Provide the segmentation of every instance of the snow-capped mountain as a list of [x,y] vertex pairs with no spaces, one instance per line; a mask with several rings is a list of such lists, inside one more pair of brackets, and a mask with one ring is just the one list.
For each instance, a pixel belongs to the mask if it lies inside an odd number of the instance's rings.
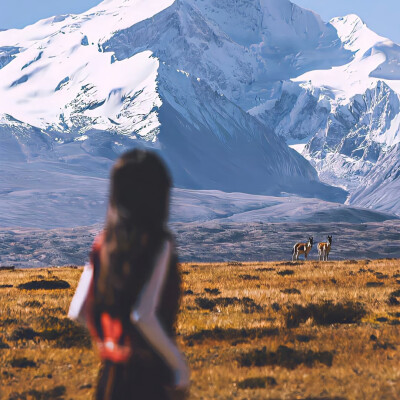
[[[46,197],[54,194],[51,184],[59,174],[69,178],[69,188],[76,187],[76,199],[85,190],[84,177],[105,178],[113,159],[124,150],[136,146],[151,147],[162,153],[170,166],[177,186],[198,189],[213,189],[277,195],[286,192],[344,202],[347,189],[352,194],[349,201],[359,205],[361,199],[354,194],[373,179],[372,191],[378,190],[382,181],[373,170],[386,155],[399,153],[393,147],[399,140],[400,53],[397,45],[371,32],[358,17],[350,16],[324,23],[319,16],[286,0],[159,0],[106,0],[85,13],[48,18],[21,30],[0,31],[0,166],[14,178],[3,177],[0,181],[0,194],[23,190],[16,171],[33,170],[28,187],[35,193],[36,181],[49,188]],[[285,141],[297,149],[304,147],[303,154],[312,164],[286,145]],[[379,207],[377,196],[372,196],[366,207]],[[395,205],[386,211],[400,213]]]
[[[190,1],[173,1],[152,2],[151,8],[144,0],[109,0],[83,14],[50,18],[21,30],[11,30],[0,33],[0,43],[4,60],[0,74],[0,109],[3,116],[0,125],[8,144],[8,159],[14,157],[9,148],[31,156],[31,150],[22,146],[18,131],[24,130],[24,141],[29,141],[28,124],[36,134],[39,129],[50,147],[29,161],[81,158],[82,149],[87,153],[112,159],[122,151],[132,146],[145,145],[160,150],[171,167],[177,186],[270,194],[286,192],[344,201],[344,192],[320,183],[315,171],[307,161],[292,150],[268,128],[233,100],[249,91],[248,87],[259,76],[267,76],[262,66],[266,59],[261,48],[251,51],[231,38]],[[312,13],[308,13],[322,26],[325,26]],[[262,24],[257,24],[259,30],[265,33]],[[274,11],[278,3],[271,1]],[[10,130],[10,120],[14,127]]]
[[[381,201],[386,173],[378,177],[384,163],[388,169],[388,163],[395,168],[398,152],[396,144],[400,142],[400,46],[374,33],[355,14],[346,17],[333,19],[329,22],[336,30],[344,49],[351,52],[352,56],[350,61],[331,68],[314,70],[283,83],[278,95],[264,107],[259,107],[251,111],[258,118],[273,127],[276,133],[286,138],[288,143],[299,150],[315,166],[322,181],[350,190],[349,202],[383,210],[399,213],[396,192],[386,193],[385,200]],[[366,194],[364,187],[368,187],[368,200],[363,198]],[[390,175],[396,176],[396,171]]]

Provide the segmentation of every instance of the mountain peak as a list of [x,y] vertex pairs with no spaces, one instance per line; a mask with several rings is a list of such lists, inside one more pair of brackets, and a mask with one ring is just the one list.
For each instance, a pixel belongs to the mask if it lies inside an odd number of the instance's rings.
[[329,21],[333,24],[344,24],[353,26],[356,30],[361,29],[365,24],[363,20],[356,14],[350,14],[340,17],[336,17],[330,20],[332,21]]
[[366,51],[377,43],[386,40],[386,39],[378,35],[367,27],[364,21],[356,14],[350,14],[345,16],[333,18],[330,23],[337,31],[338,36],[344,44],[345,48],[354,52],[361,50]]
[[364,22],[358,15],[354,14],[350,14],[342,17],[337,17],[330,20],[330,24],[334,26],[338,33],[338,35],[343,42],[349,42],[356,36],[360,34],[360,32],[366,29],[369,30]]

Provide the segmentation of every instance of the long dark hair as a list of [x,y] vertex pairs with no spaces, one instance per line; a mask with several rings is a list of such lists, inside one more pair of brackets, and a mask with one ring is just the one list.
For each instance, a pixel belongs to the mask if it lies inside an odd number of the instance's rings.
[[112,169],[111,178],[109,204],[105,227],[103,244],[99,255],[100,269],[95,297],[95,301],[98,307],[124,319],[128,318],[129,312],[138,295],[141,288],[153,269],[156,258],[159,254],[163,243],[169,235],[166,225],[168,217],[169,196],[171,184],[170,176],[163,162],[154,152],[136,149],[124,154],[119,158]]

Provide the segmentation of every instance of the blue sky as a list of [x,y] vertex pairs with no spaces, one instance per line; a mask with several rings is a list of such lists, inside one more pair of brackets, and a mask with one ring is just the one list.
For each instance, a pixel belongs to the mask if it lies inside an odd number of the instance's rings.
[[351,13],[359,15],[370,28],[380,35],[387,37],[400,44],[400,25],[399,21],[400,13],[400,0],[293,0],[293,2],[304,8],[310,9],[318,13],[325,21],[329,21],[332,17],[346,15]]
[[[292,0],[297,4],[306,8],[311,9],[321,15],[324,20],[326,21],[335,16],[340,16],[352,13],[358,14],[367,24],[368,26],[379,34],[388,37],[398,43],[400,43],[400,25],[399,21],[400,11],[400,0]],[[40,19],[56,15],[70,13],[80,13],[99,3],[101,0],[0,0],[0,28],[20,28],[35,22]]]
[[[72,13],[80,13],[88,9],[101,2],[101,0],[0,0],[0,29],[20,28],[33,23],[41,19],[56,15]],[[157,0],[148,0],[152,2]]]

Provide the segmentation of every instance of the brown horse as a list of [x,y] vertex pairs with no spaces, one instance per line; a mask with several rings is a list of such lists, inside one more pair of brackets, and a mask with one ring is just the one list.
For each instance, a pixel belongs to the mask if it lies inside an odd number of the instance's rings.
[[331,249],[332,240],[332,236],[327,236],[327,242],[320,242],[318,245],[318,250],[319,258],[320,262],[322,260],[327,261],[328,259],[329,253]]
[[306,243],[296,243],[293,248],[292,253],[292,261],[299,260],[299,255],[304,254],[305,260],[307,260],[308,255],[313,245],[313,237],[309,237],[308,242]]

